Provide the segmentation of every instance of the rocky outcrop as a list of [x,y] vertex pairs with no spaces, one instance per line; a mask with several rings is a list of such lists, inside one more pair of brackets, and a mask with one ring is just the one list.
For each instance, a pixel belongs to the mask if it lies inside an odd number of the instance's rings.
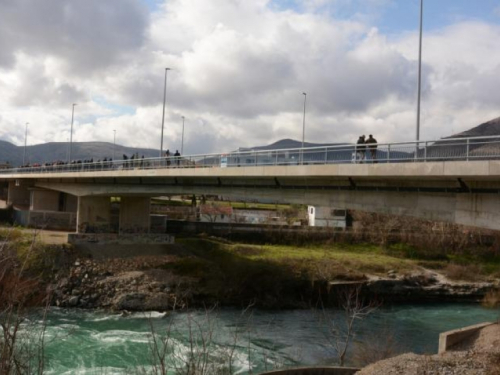
[[132,260],[116,259],[98,262],[91,260],[77,260],[69,270],[69,274],[65,276],[55,276],[55,280],[49,287],[54,305],[62,307],[97,308],[105,308],[113,310],[148,311],[153,310],[163,311],[185,307],[186,300],[190,298],[191,280],[173,275],[171,271],[160,269],[151,269],[155,264],[164,265],[173,259],[162,257],[146,259],[136,258]]
[[480,301],[485,295],[489,291],[500,287],[499,281],[493,282],[458,282],[449,280],[438,274],[424,271],[422,273],[400,276],[395,273],[389,273],[387,278],[370,278],[365,285],[365,290],[371,295],[377,296],[385,301],[396,302],[422,302],[435,301],[439,302],[466,301]]
[[[412,274],[400,274],[392,270],[384,277],[369,276],[361,280],[329,282],[325,289],[325,284],[297,283],[296,288],[287,288],[282,285],[277,293],[279,300],[272,294],[261,293],[257,290],[245,288],[246,294],[232,290],[230,286],[224,286],[225,295],[216,289],[207,288],[211,279],[199,279],[183,277],[173,272],[173,265],[179,258],[173,255],[163,256],[147,256],[126,258],[94,259],[77,259],[65,273],[57,274],[49,287],[54,305],[62,307],[83,308],[103,308],[113,310],[142,311],[163,311],[187,307],[219,304],[226,305],[244,305],[251,297],[259,307],[284,308],[309,306],[301,297],[308,294],[325,293],[326,300],[335,300],[336,289],[360,285],[362,292],[366,297],[386,303],[394,302],[465,301],[480,301],[488,291],[500,287],[498,281],[477,283],[451,281],[438,274],[423,269]],[[291,283],[298,281],[294,279],[286,282]]]

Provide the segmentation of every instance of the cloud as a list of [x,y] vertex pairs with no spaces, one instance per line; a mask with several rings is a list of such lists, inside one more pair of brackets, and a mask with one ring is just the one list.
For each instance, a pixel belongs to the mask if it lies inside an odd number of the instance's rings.
[[141,46],[148,21],[146,9],[139,0],[120,0],[119,7],[115,1],[107,0],[68,1],[48,0],[40,1],[34,0],[2,0],[0,16],[0,67],[12,67],[16,60],[16,53],[21,52],[34,56],[51,56],[59,58],[66,63],[66,68],[73,73],[87,74],[117,62]]
[[[112,141],[113,129],[117,129],[117,143],[132,146],[159,148],[165,66],[169,67],[164,144],[172,150],[180,148],[182,116],[186,117],[185,154],[234,150],[241,146],[263,145],[284,138],[302,139],[303,92],[307,92],[306,140],[314,142],[353,142],[361,134],[373,133],[380,142],[412,140],[415,132],[418,36],[416,32],[387,36],[362,17],[338,18],[335,12],[325,14],[317,10],[326,7],[353,7],[364,13],[360,0],[312,1],[304,7],[279,8],[273,1],[215,0],[171,0],[160,5],[149,16],[139,1],[123,0],[118,7],[114,1],[60,2],[49,0],[42,5],[33,0],[3,0],[0,16],[0,81],[0,98],[4,99],[0,123],[0,138],[21,143],[25,121],[38,124],[29,133],[33,142],[64,141],[68,138],[71,103],[78,102],[75,120],[74,141]],[[444,28],[427,31],[424,38],[422,137],[428,139],[464,130],[497,116],[500,54],[495,44],[500,37],[500,27],[481,21],[455,23]],[[388,0],[373,0],[368,7],[381,9],[393,3]]]

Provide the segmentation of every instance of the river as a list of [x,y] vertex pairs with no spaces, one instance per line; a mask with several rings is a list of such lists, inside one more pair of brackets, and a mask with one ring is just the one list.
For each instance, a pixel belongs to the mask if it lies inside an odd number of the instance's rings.
[[[285,366],[314,365],[326,365],[335,363],[335,336],[331,330],[331,322],[335,322],[342,328],[343,316],[341,311],[328,310],[324,312],[307,310],[273,311],[254,310],[245,312],[229,309],[168,313],[136,313],[126,316],[80,310],[53,309],[47,314],[45,336],[45,366],[47,374],[141,374],[151,373],[153,338],[157,339],[159,353],[165,348],[165,359],[174,374],[176,368],[182,368],[189,358],[199,366],[214,369],[232,363],[232,373],[255,373]],[[485,321],[491,321],[499,318],[499,311],[485,309],[478,305],[467,304],[400,305],[380,308],[365,318],[355,323],[355,336],[347,356],[347,363],[353,365],[358,364],[364,348],[387,348],[393,352],[436,353],[439,333],[445,331]],[[33,315],[31,320],[40,322],[39,315]],[[163,339],[167,346],[159,343]]]

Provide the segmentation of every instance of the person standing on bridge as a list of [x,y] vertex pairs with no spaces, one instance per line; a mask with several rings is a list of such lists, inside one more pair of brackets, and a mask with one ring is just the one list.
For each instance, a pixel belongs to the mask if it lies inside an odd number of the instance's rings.
[[367,146],[370,152],[371,158],[374,163],[376,163],[377,145],[377,140],[370,134],[368,139],[364,142],[369,145]]
[[166,162],[167,167],[170,166],[170,151],[168,148],[165,154]]
[[357,145],[356,150],[357,148],[357,155],[359,158],[361,164],[365,158],[366,149],[365,142],[365,135],[363,135],[358,138]]
[[177,166],[181,165],[180,164],[180,156],[181,156],[178,150],[176,150],[175,154],[174,154]]

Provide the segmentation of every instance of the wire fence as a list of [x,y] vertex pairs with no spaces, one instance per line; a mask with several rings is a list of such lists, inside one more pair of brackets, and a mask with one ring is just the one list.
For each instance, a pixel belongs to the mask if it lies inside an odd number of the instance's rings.
[[67,162],[45,163],[16,168],[11,168],[0,170],[0,174],[41,173],[82,172],[145,169],[184,168],[210,168],[217,167],[222,168],[260,166],[319,165],[336,164],[360,164],[451,161],[500,160],[500,136],[490,136],[486,137],[452,138],[433,141],[426,141],[379,144],[347,144],[319,147],[266,150],[235,151],[221,154],[210,154],[148,158],[137,158],[122,160],[112,160],[96,161],[91,163],[78,161]]

